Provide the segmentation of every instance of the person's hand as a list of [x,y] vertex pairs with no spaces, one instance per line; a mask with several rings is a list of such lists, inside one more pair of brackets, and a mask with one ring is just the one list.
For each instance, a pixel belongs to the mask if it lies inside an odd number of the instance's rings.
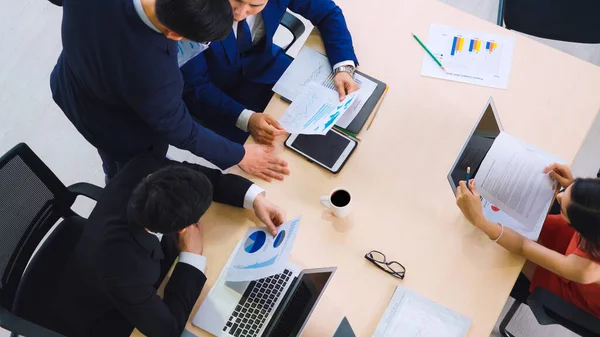
[[202,255],[203,251],[203,232],[204,228],[203,223],[199,222],[185,228],[179,232],[178,242],[177,244],[180,252],[188,252],[200,255]]
[[268,115],[262,113],[258,113],[254,112],[250,117],[248,123],[248,130],[250,131],[251,135],[256,142],[260,144],[273,145],[276,137],[282,135],[286,134],[286,132],[279,122]]
[[460,181],[457,188],[456,197],[456,202],[458,206],[462,212],[469,222],[478,227],[481,223],[486,221],[483,212],[480,196],[477,191],[475,186],[475,182],[472,178],[469,182],[469,186],[468,188],[465,181]]
[[549,173],[550,178],[558,183],[561,187],[565,188],[572,184],[574,180],[572,173],[569,167],[566,165],[555,163],[550,165],[545,168],[544,173]]
[[277,227],[284,223],[286,219],[286,215],[284,211],[268,200],[267,200],[265,196],[259,193],[254,200],[253,208],[258,219],[262,221],[267,227],[273,236],[277,236]]
[[350,73],[346,72],[338,72],[334,78],[334,83],[335,87],[338,92],[340,101],[344,100],[347,94],[349,94],[360,89],[359,85],[355,81]]
[[275,148],[257,144],[246,144],[244,147],[246,152],[242,160],[238,165],[243,171],[269,182],[273,179],[282,180],[284,179],[284,175],[289,175],[290,171],[287,167],[287,162],[272,155],[273,149]]

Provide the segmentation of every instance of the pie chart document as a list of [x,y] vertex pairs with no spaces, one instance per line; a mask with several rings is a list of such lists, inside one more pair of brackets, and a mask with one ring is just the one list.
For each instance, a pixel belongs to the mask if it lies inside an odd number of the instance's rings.
[[226,281],[233,282],[249,281],[271,276],[282,272],[287,262],[295,241],[296,235],[301,218],[298,217],[285,223],[278,227],[278,233],[275,237],[269,233],[266,227],[251,227],[241,239],[232,255],[231,263],[226,264],[229,266],[227,272]]

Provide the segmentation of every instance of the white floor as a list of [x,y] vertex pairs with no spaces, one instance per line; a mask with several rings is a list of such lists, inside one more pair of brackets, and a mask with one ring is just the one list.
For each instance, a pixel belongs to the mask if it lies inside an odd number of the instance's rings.
[[[94,148],[83,139],[51,99],[48,82],[49,76],[61,48],[60,33],[61,9],[53,6],[44,0],[0,0],[0,122],[0,154],[5,152],[19,142],[26,142],[58,176],[67,185],[77,182],[86,181],[102,186],[104,177],[99,158]],[[542,329],[538,328],[528,309],[522,308],[509,328],[519,336],[549,336],[562,337],[571,336],[558,328],[553,327]],[[600,144],[600,132],[594,132],[595,137],[590,137],[576,162],[575,172],[588,176],[594,174],[600,164],[596,143]],[[497,0],[444,0],[442,1],[495,23]],[[541,41],[600,66],[600,48],[596,46],[560,43],[552,41]],[[74,208],[85,217],[93,207],[93,203],[79,200]],[[176,159],[190,160],[191,156],[181,151],[171,151],[169,154]],[[0,337],[7,337],[8,333],[0,329]],[[600,130],[600,119],[596,124],[595,130]],[[298,49],[293,48],[291,55]],[[280,38],[286,39],[283,33]]]

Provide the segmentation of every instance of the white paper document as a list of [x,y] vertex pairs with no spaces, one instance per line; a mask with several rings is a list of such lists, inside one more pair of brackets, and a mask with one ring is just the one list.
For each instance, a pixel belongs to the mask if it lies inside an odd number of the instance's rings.
[[463,337],[467,335],[471,324],[471,319],[453,311],[418,294],[407,288],[398,285],[393,296],[385,312],[378,325],[373,337]]
[[324,89],[317,82],[311,82],[308,86],[304,87],[304,91],[300,93],[288,108],[280,119],[279,122],[286,131],[293,134],[316,134],[325,135],[352,105],[355,101],[355,98],[359,92],[355,92],[350,94],[340,103],[338,93]]
[[232,282],[249,281],[271,276],[282,272],[287,262],[293,246],[300,221],[300,216],[285,223],[278,227],[278,233],[274,238],[265,227],[250,227],[238,246],[226,276],[226,281]]
[[[297,96],[304,91],[309,84],[313,82],[317,83],[327,90],[332,91],[337,93],[333,80],[334,75],[330,64],[328,58],[324,55],[308,47],[304,47],[299,53],[292,63],[284,73],[278,82],[273,86],[273,91],[285,98],[293,102],[295,101]],[[359,94],[355,97],[356,102],[349,107],[344,116],[337,121],[336,125],[347,128],[355,117],[356,117],[377,87],[377,84],[359,73],[355,73],[355,80],[360,88]]]
[[564,161],[524,142],[506,133],[502,132],[496,139],[483,161],[475,177],[476,188],[483,199],[484,214],[488,220],[500,223],[511,228],[532,240],[537,240],[547,213],[552,203],[557,184],[550,179],[549,175],[543,172],[546,166],[556,162],[562,163]]
[[508,84],[515,43],[514,37],[467,30],[446,26],[431,24],[428,39],[426,43],[427,47],[438,59],[444,67],[445,71],[426,53],[422,65],[421,75],[467,83],[506,89]]

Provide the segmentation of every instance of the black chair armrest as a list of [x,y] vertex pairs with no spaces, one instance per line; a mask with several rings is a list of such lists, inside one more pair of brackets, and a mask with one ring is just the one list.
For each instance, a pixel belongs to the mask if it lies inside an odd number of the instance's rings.
[[1,327],[16,334],[28,337],[32,336],[39,337],[65,337],[65,336],[23,319],[10,313],[4,308],[0,306],[0,327]]
[[542,325],[559,324],[572,331],[584,336],[600,336],[600,320],[591,314],[558,296],[546,289],[540,287],[536,287],[527,300],[529,306],[537,320]]
[[103,188],[97,186],[89,183],[80,182],[82,183],[76,183],[68,187],[68,190],[76,195],[80,195],[85,196],[93,200],[98,201],[103,192]]
[[286,11],[281,20],[280,24],[291,32],[293,36],[293,41],[285,48],[286,52],[290,47],[304,32],[306,28],[301,20],[292,14]]
[[62,0],[50,0],[48,1],[57,6],[63,7],[62,6]]

